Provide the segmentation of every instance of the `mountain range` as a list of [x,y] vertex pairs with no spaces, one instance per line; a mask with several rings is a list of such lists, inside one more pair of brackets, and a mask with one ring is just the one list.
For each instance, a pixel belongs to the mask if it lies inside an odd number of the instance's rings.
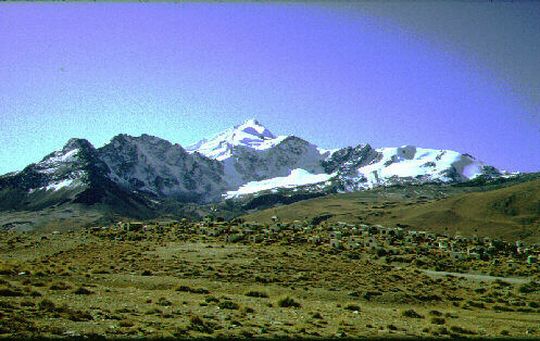
[[120,134],[98,149],[85,139],[70,139],[62,149],[45,156],[40,162],[28,165],[21,171],[0,175],[0,211],[38,210],[67,204],[110,205],[120,215],[129,216],[138,211],[153,211],[166,202],[204,204],[221,202],[225,199],[236,199],[284,190],[316,193],[339,192],[352,192],[377,187],[404,184],[440,183],[447,184],[464,182],[480,177],[495,178],[509,175],[469,155],[449,150],[437,150],[410,146],[374,148],[368,144],[329,150],[323,149],[297,136],[277,136],[255,119],[250,119],[213,137],[184,148],[160,138],[144,134],[138,137]]

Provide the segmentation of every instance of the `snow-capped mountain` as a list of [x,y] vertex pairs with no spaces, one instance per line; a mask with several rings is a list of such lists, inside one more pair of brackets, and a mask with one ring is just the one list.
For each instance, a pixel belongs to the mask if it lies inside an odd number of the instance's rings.
[[29,165],[21,171],[0,177],[0,210],[37,210],[45,208],[49,208],[68,203],[90,205],[99,204],[114,205],[122,212],[136,215],[147,207],[145,199],[136,193],[120,186],[108,177],[109,171],[108,167],[100,158],[99,152],[85,139],[70,139],[62,149],[46,156],[38,163]]
[[290,175],[291,170],[296,169],[304,170],[312,174],[325,173],[320,163],[329,155],[328,151],[320,150],[313,144],[294,136],[277,136],[254,119],[249,119],[233,128],[228,129],[209,140],[203,140],[187,149],[192,153],[197,152],[210,158],[221,161],[224,167],[224,177],[228,190],[234,190],[249,182],[254,182],[277,177],[284,177]]
[[339,180],[343,190],[348,191],[353,191],[381,186],[385,186],[408,183],[417,184],[431,182],[441,183],[462,182],[473,179],[480,175],[495,177],[502,175],[497,169],[473,158],[472,156],[449,150],[440,150],[421,148],[409,145],[374,149],[368,144],[360,145],[353,149],[349,147],[334,153],[330,158],[324,162],[327,172],[337,170]]
[[[10,177],[13,184],[31,192],[38,190],[51,190],[55,191],[65,188],[74,188],[84,186],[89,180],[90,173],[101,172],[106,172],[106,166],[98,159],[96,150],[87,140],[74,138],[69,140],[62,150],[56,151],[44,157],[40,162],[28,166],[22,171],[17,173]],[[3,177],[5,182],[8,178]]]
[[211,158],[222,161],[224,166],[224,178],[229,189],[225,197],[236,197],[274,188],[291,188],[310,184],[325,183],[333,179],[341,190],[352,191],[397,184],[435,182],[444,183],[468,181],[479,175],[497,176],[502,175],[497,169],[475,159],[471,156],[453,151],[418,148],[414,146],[391,147],[374,149],[368,144],[330,150],[320,148],[295,136],[276,136],[253,118],[235,127],[227,130],[208,140],[203,140],[187,149],[190,153],[198,152]]
[[197,152],[208,157],[215,160],[222,161],[233,156],[235,149],[239,147],[244,147],[255,150],[260,151],[266,150],[273,147],[283,141],[287,136],[276,136],[263,126],[255,119],[249,119],[241,124],[226,130],[209,140],[204,139],[186,148],[189,153]]
[[88,203],[122,203],[122,207],[141,207],[167,199],[182,202],[208,203],[279,188],[295,189],[301,187],[316,191],[332,190],[355,191],[381,186],[410,183],[419,184],[428,182],[447,183],[463,182],[481,175],[492,177],[502,176],[500,171],[468,155],[448,150],[435,150],[411,146],[374,148],[367,144],[327,151],[296,136],[276,136],[254,118],[219,134],[211,139],[205,139],[187,149],[159,138],[147,135],[136,137],[120,134],[98,150],[85,140],[72,138],[61,150],[49,154],[38,163],[27,166],[23,171],[0,176],[0,203],[9,201],[9,205],[0,205],[0,207],[17,208],[38,196],[42,206],[53,201],[43,201],[42,197],[53,195],[55,203],[69,201]]

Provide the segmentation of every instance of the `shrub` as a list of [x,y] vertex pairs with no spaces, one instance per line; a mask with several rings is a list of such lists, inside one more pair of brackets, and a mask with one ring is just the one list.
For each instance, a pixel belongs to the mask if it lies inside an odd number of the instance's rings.
[[267,293],[259,291],[249,291],[244,295],[251,297],[263,298],[267,298],[269,297]]
[[477,308],[485,308],[485,306],[483,302],[478,302],[470,301],[470,299],[467,303],[469,306]]
[[321,313],[319,312],[315,312],[312,314],[312,318],[317,319],[323,319],[323,317]]
[[210,291],[204,288],[195,288],[195,289],[188,286],[182,285],[177,288],[176,291],[184,292],[188,292],[198,294],[209,294],[210,292]]
[[436,310],[432,310],[428,313],[431,315],[436,316],[441,316],[444,314],[441,312]]
[[213,327],[208,323],[198,316],[194,316],[190,317],[190,324],[189,328],[192,330],[198,331],[204,333],[210,334],[213,333]]
[[418,295],[412,296],[418,300],[425,302],[432,301],[442,301],[442,298],[439,296],[434,294],[428,295],[424,295],[420,294]]
[[235,310],[239,309],[239,305],[237,303],[230,301],[226,300],[218,304],[218,307],[221,309],[228,309]]
[[439,317],[435,317],[431,318],[431,320],[432,325],[433,324],[440,325],[446,324],[444,323],[446,322],[444,318]]
[[93,316],[86,312],[79,310],[72,310],[66,307],[64,307],[64,309],[68,319],[72,321],[84,321],[93,320]]
[[442,326],[438,328],[437,332],[442,335],[448,335],[449,333],[448,329],[445,327]]
[[158,308],[153,308],[148,310],[144,313],[147,315],[161,315],[162,313],[162,311]]
[[382,293],[378,291],[367,291],[363,296],[364,299],[369,300],[374,296],[378,296],[382,295]]
[[414,310],[413,309],[409,309],[402,312],[402,316],[412,318],[424,318],[423,316],[418,313]]
[[209,296],[205,298],[205,302],[207,303],[211,303],[213,302],[218,303],[219,301],[219,299],[213,296]]
[[57,282],[49,287],[50,290],[67,290],[72,288],[70,285],[64,282]]
[[293,299],[293,298],[287,296],[277,301],[279,307],[293,307],[300,308],[301,306],[301,304]]
[[134,323],[132,321],[128,320],[123,320],[119,322],[119,326],[122,327],[127,327],[125,328],[133,327],[134,325]]
[[29,301],[23,301],[19,304],[23,307],[33,307],[36,305],[33,302]]
[[145,270],[140,274],[143,276],[152,276],[152,272],[149,270]]
[[504,306],[499,305],[495,305],[491,308],[496,311],[500,311],[509,312],[514,311],[514,309]]
[[0,296],[12,297],[23,296],[25,295],[20,291],[16,289],[14,290],[10,288],[1,288],[0,291]]
[[376,250],[376,254],[378,257],[382,257],[386,255],[387,253],[387,251],[383,248],[377,248]]
[[360,311],[360,306],[353,304],[348,304],[345,308],[346,310],[355,311]]
[[47,299],[43,299],[38,305],[38,306],[41,311],[45,311],[50,312],[54,311],[56,307],[54,303],[51,301]]
[[0,309],[11,310],[15,308],[11,303],[3,301],[0,301]]
[[210,292],[210,291],[204,288],[196,288],[191,290],[191,293],[200,294],[209,294]]
[[164,297],[160,297],[157,303],[158,305],[165,306],[171,306],[172,304],[172,302],[171,302]]
[[81,287],[73,292],[75,293],[73,294],[84,295],[89,295],[94,293],[94,292],[90,290],[83,287]]
[[499,286],[502,287],[507,287],[512,285],[512,284],[499,279],[496,279],[494,282],[494,284]]
[[452,332],[460,334],[467,334],[472,335],[476,334],[474,331],[468,330],[459,326],[451,326],[450,329]]
[[540,282],[530,281],[532,282],[525,283],[519,286],[518,291],[525,294],[537,291],[540,291]]
[[246,307],[242,310],[246,313],[250,313],[251,314],[255,313],[255,310],[253,308],[249,307]]

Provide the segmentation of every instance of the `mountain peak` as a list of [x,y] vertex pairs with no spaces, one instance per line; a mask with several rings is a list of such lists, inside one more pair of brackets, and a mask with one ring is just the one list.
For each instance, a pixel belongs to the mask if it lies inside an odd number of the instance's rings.
[[250,119],[246,120],[241,124],[236,126],[232,129],[232,134],[244,133],[250,135],[258,137],[262,139],[272,139],[276,137],[272,132],[265,127],[255,118]]
[[264,150],[272,147],[284,140],[288,136],[276,136],[269,130],[265,127],[255,118],[251,118],[246,120],[242,123],[226,130],[222,132],[210,139],[206,139],[202,140],[197,143],[186,148],[190,152],[198,152],[210,158],[218,160],[224,160],[230,157],[235,147],[245,147],[257,150]]
[[88,140],[79,138],[70,138],[64,146],[62,150],[65,152],[77,149],[82,149],[80,148],[87,149],[92,149],[93,147],[91,143]]
[[250,118],[246,120],[241,124],[246,125],[261,125],[259,121],[255,118]]

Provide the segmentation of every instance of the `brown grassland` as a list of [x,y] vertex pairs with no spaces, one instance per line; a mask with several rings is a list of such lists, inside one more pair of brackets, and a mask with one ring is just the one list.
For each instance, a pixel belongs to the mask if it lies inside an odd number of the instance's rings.
[[389,264],[382,258],[366,252],[338,252],[324,245],[318,246],[302,243],[292,245],[279,241],[272,244],[242,242],[228,243],[221,237],[210,237],[172,232],[126,232],[121,239],[115,238],[120,232],[106,230],[98,233],[83,231],[64,233],[0,233],[0,337],[60,336],[153,337],[261,337],[265,338],[284,337],[306,338],[323,337],[507,337],[540,337],[540,290],[538,273],[524,271],[530,276],[517,282],[441,275],[428,275],[415,263]]

